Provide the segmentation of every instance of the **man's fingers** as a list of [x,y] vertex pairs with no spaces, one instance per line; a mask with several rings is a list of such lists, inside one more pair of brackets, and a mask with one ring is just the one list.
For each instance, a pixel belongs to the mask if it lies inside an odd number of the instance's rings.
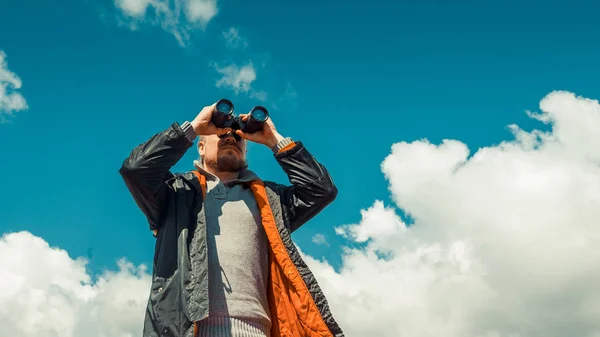
[[215,124],[209,123],[211,124],[208,124],[205,130],[206,132],[203,134],[207,135],[211,135],[215,134],[220,136],[232,131],[232,129],[228,127],[229,128],[219,128],[214,125]]
[[241,137],[245,139],[248,139],[248,134],[247,134],[240,130],[236,130],[235,133]]
[[227,134],[227,133],[232,131],[232,129],[230,128],[217,128],[217,133],[218,135],[222,135]]
[[204,116],[206,117],[204,118],[210,118],[210,117],[215,109],[216,109],[216,103],[213,104],[209,106],[205,106],[201,111],[200,114]]

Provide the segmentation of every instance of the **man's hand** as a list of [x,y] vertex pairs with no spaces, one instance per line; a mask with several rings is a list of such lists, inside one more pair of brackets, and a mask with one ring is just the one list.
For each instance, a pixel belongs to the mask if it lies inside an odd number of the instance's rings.
[[202,136],[211,135],[213,134],[222,135],[232,131],[231,128],[219,128],[214,125],[211,120],[213,112],[216,107],[216,103],[212,104],[214,105],[204,107],[198,115],[194,119],[190,124],[191,124],[197,136]]
[[[270,148],[274,147],[278,142],[284,138],[277,131],[273,123],[271,118],[268,118],[261,129],[254,133],[245,133],[240,130],[236,130],[236,134],[245,139],[268,146]],[[240,116],[245,123],[250,114],[242,114]]]

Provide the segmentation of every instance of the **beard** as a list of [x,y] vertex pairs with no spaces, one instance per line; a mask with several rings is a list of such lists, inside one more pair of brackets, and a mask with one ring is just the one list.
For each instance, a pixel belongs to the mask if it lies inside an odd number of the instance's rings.
[[217,161],[213,161],[206,163],[219,172],[240,172],[248,168],[247,162],[233,155],[224,154],[217,157]]

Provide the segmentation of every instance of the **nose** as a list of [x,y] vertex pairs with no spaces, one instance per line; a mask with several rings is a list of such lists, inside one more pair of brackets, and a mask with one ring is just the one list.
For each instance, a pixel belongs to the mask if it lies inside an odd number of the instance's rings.
[[228,141],[237,142],[241,141],[241,137],[235,133],[231,131],[227,133],[223,135],[222,135],[218,137],[224,140],[224,141]]
[[228,145],[239,146],[238,142],[242,139],[236,134],[231,132],[228,133],[224,135],[218,137],[220,137],[221,138],[220,143],[223,145]]
[[235,141],[234,137],[232,132],[229,132],[225,134],[220,137],[224,140],[222,141],[232,142],[230,141]]

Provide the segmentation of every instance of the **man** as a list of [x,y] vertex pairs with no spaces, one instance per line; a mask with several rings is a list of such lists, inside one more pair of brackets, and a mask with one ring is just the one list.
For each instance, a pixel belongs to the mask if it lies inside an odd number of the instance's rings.
[[[307,150],[302,143],[281,136],[269,118],[261,130],[252,134],[218,128],[210,121],[216,104],[203,108],[192,122],[175,123],[134,149],[122,165],[120,172],[136,203],[145,215],[156,238],[151,291],[145,315],[143,336],[203,337],[324,336],[343,337],[343,333],[330,312],[327,301],[315,278],[300,256],[291,239],[290,234],[316,215],[335,199],[337,190],[328,172]],[[289,178],[291,186],[261,180],[246,165],[247,141],[263,144],[273,149],[275,158]],[[199,135],[198,150],[202,160],[195,162],[195,170],[174,174],[169,171],[193,144]]]

